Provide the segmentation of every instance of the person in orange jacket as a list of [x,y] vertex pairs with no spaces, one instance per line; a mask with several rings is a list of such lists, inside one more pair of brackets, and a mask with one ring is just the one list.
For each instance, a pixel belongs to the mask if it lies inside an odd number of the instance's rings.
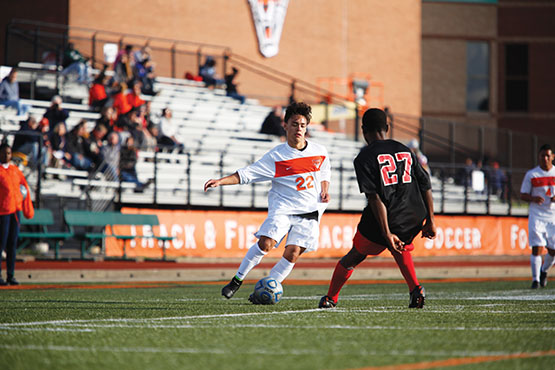
[[0,277],[0,285],[19,285],[18,281],[14,278],[16,249],[18,242],[20,224],[19,219],[20,215],[18,212],[22,210],[26,218],[32,218],[34,214],[34,210],[31,199],[29,186],[23,174],[18,167],[10,163],[12,156],[12,151],[10,146],[5,142],[0,145],[0,252],[6,249],[7,280],[5,281]]

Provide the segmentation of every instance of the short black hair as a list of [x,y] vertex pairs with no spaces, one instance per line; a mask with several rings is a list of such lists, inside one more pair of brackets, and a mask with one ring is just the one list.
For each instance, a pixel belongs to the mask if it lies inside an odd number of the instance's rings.
[[296,115],[300,115],[304,116],[307,120],[307,123],[310,123],[311,119],[311,107],[307,104],[303,102],[293,102],[287,107],[285,115],[284,120],[286,123],[292,116]]
[[387,117],[384,111],[380,109],[376,108],[369,108],[364,114],[362,118],[362,126],[363,132],[374,132],[387,131]]
[[6,148],[10,148],[11,150],[11,146],[5,141],[2,141],[1,145],[0,143],[0,151],[2,151],[6,149]]
[[540,153],[543,151],[547,151],[549,150],[553,151],[551,146],[549,145],[551,144],[546,144],[542,145],[539,149],[538,153]]

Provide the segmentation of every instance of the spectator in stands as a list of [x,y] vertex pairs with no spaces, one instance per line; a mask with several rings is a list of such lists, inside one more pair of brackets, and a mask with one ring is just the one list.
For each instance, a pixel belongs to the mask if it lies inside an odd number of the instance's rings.
[[205,83],[206,87],[214,87],[218,85],[222,85],[224,82],[223,80],[218,78],[215,71],[215,67],[216,63],[212,56],[207,56],[204,64],[200,67],[199,74],[202,78],[203,82]]
[[126,139],[125,145],[121,148],[120,155],[119,163],[120,175],[122,181],[135,183],[136,187],[135,191],[139,192],[143,192],[145,185],[138,178],[136,170],[136,166],[138,155],[138,150],[135,146],[135,142],[132,136],[131,136]]
[[50,164],[52,167],[59,168],[63,167],[64,163],[64,159],[70,163],[71,158],[70,154],[66,152],[67,138],[67,131],[65,123],[61,122],[54,126],[50,134],[49,138],[51,154],[51,162]]
[[124,50],[119,51],[114,62],[114,78],[116,82],[120,82],[129,83],[134,79],[134,73],[133,73],[135,62],[133,52],[133,45],[127,45]]
[[177,148],[182,149],[184,145],[176,138],[177,132],[176,128],[172,120],[172,111],[168,108],[163,108],[162,115],[159,127],[160,131],[160,135],[158,140],[158,144],[168,149],[172,150]]
[[135,52],[134,56],[135,60],[135,75],[136,79],[142,83],[141,90],[143,94],[150,95],[154,95],[154,87],[155,73],[154,75],[155,62],[152,61],[151,56],[151,48],[147,46],[143,46],[139,51]]
[[150,133],[151,137],[155,139],[156,141],[152,147],[148,148],[151,149],[155,152],[159,150],[158,145],[158,144],[160,140],[160,131],[159,126],[151,122],[150,122],[147,127],[148,132]]
[[472,185],[471,179],[472,173],[475,169],[476,167],[473,161],[469,156],[465,161],[465,164],[463,168],[462,168],[458,171],[457,180],[457,184],[461,185],[465,187],[471,187]]
[[75,48],[73,43],[69,43],[67,48],[64,53],[63,57],[62,66],[64,68],[61,74],[66,77],[71,74],[78,74],[77,81],[79,83],[89,83],[89,64],[88,60],[84,58],[80,52]]
[[89,91],[89,105],[92,109],[96,111],[100,111],[108,102],[110,98],[106,90],[106,85],[108,82],[108,77],[102,71],[94,80],[92,85]]
[[113,98],[113,107],[115,110],[117,115],[117,119],[115,125],[115,130],[121,132],[129,127],[129,119],[130,113],[133,107],[129,102],[127,98],[127,86],[125,82],[120,82],[117,87],[116,92]]
[[43,117],[48,119],[49,123],[52,127],[61,122],[65,122],[69,116],[69,114],[66,110],[62,108],[62,99],[58,94],[51,99],[51,106],[48,108]]
[[272,110],[266,117],[263,122],[261,127],[260,132],[261,133],[278,136],[282,139],[285,139],[286,134],[285,130],[283,126],[283,110],[281,106],[275,106]]
[[[39,149],[41,130],[39,123],[34,116],[30,116],[25,122],[21,123],[20,128],[16,134],[13,144],[13,153],[17,152],[26,155],[28,159],[28,163],[34,165],[38,164],[39,156]],[[46,148],[42,145],[41,158],[46,157]]]
[[137,109],[139,108],[146,103],[140,96],[142,91],[141,89],[142,83],[139,81],[134,81],[132,85],[131,84],[132,91],[126,95],[126,98],[129,104],[131,105],[132,109]]
[[118,134],[112,131],[108,136],[107,140],[107,144],[102,147],[101,152],[104,162],[103,167],[100,168],[109,181],[117,181],[119,177],[118,175],[119,173],[120,147],[120,140]]
[[235,77],[236,77],[239,72],[239,71],[236,67],[232,67],[232,73],[228,74],[225,75],[226,91],[226,95],[234,99],[239,100],[242,104],[245,102],[246,98],[245,96],[238,93],[237,88],[237,83],[234,82]]
[[491,194],[498,196],[504,203],[506,200],[506,191],[507,177],[504,171],[500,167],[498,162],[494,161],[489,172],[489,181]]
[[19,229],[18,211],[23,210],[25,217],[32,218],[34,213],[29,187],[24,176],[17,166],[10,164],[12,156],[12,148],[5,142],[0,145],[0,256],[5,249],[6,255],[7,281],[3,280],[0,275],[0,285],[4,286],[9,285],[18,285],[19,283],[15,278],[15,271],[16,251],[18,243]]
[[419,145],[419,141],[416,139],[411,139],[407,145],[415,155],[419,162],[423,169],[424,168],[430,174],[430,170],[428,164],[428,159],[420,150]]
[[100,111],[101,117],[97,120],[96,125],[101,124],[108,128],[109,131],[113,131],[114,127],[117,117],[117,115],[114,108],[110,106],[105,106],[107,107],[102,108],[101,113]]
[[19,94],[19,85],[17,81],[17,70],[14,66],[10,71],[8,75],[4,78],[0,84],[0,104],[6,106],[14,108],[17,110],[17,115],[22,116],[27,115],[30,106],[20,101]]
[[66,153],[69,154],[69,163],[78,170],[83,170],[90,171],[93,167],[93,163],[89,149],[88,134],[86,127],[87,122],[85,120],[81,120],[71,131],[68,135],[66,147]]
[[91,158],[95,164],[98,169],[103,160],[101,150],[104,145],[104,141],[108,133],[107,127],[102,124],[97,124],[91,132],[89,136],[89,151],[91,154]]

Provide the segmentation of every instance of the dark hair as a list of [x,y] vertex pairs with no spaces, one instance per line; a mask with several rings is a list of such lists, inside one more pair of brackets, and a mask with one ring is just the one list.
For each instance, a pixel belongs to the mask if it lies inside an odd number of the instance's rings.
[[539,153],[543,151],[547,151],[549,150],[553,151],[550,145],[551,144],[546,144],[542,145],[539,149]]
[[1,145],[0,143],[0,151],[2,151],[6,149],[6,148],[10,148],[11,150],[11,146],[5,141],[2,141]]
[[307,104],[303,102],[293,102],[287,107],[285,115],[284,120],[286,123],[292,116],[296,115],[300,115],[304,116],[307,120],[307,123],[310,123],[311,119],[311,107]]
[[362,121],[362,128],[363,132],[374,132],[387,131],[387,117],[384,111],[380,109],[376,108],[371,108],[366,111],[363,116]]

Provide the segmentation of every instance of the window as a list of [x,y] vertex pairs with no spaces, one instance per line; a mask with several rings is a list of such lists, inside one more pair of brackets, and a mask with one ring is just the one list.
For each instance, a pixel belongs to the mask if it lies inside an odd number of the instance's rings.
[[528,111],[528,71],[529,67],[528,62],[528,45],[524,44],[507,44],[505,47],[505,108],[507,112],[524,112]]
[[485,42],[467,42],[467,82],[466,101],[467,111],[484,112],[489,111],[490,89],[489,90],[490,76],[489,66],[490,60],[489,44]]

